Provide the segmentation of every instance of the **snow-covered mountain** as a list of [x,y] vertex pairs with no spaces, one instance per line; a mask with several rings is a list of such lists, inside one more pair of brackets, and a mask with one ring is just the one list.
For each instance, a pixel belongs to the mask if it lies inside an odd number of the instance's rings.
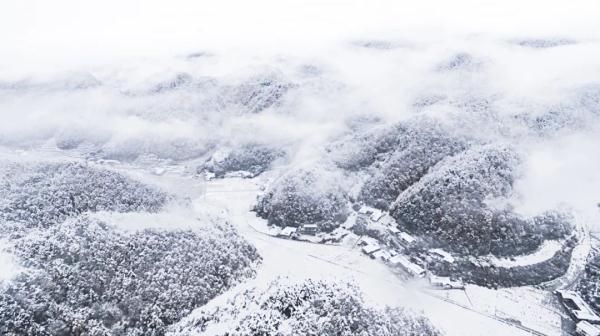
[[457,2],[335,1],[200,1],[90,2],[25,0],[3,4],[0,14],[0,305],[0,335],[536,335],[591,334],[600,329],[600,293],[598,289],[599,178],[600,112],[600,5],[594,1],[526,3],[461,0]]

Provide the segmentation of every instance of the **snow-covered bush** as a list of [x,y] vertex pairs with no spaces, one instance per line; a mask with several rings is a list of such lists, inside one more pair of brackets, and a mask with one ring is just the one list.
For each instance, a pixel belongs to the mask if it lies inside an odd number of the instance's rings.
[[340,223],[346,219],[349,210],[347,196],[342,175],[325,167],[314,167],[310,169],[299,168],[291,171],[273,183],[272,188],[259,198],[255,210],[258,215],[268,220],[270,224],[281,226],[297,226],[308,223],[315,223],[325,221]]
[[214,173],[216,177],[224,177],[227,173],[242,172],[247,172],[253,177],[262,173],[269,169],[274,161],[285,156],[285,151],[271,146],[258,144],[247,144],[230,151],[221,156],[217,155],[213,155],[206,163],[199,168],[199,170]]
[[254,275],[254,266],[260,259],[255,249],[245,241],[228,225],[218,225],[210,232],[146,230],[133,233],[123,233],[103,222],[81,216],[40,231],[35,231],[16,242],[14,249],[16,254],[31,271],[23,273],[0,290],[0,335],[164,335],[166,327],[238,282]]
[[[554,230],[522,218],[505,207],[493,206],[497,201],[504,199],[510,195],[520,159],[510,147],[487,145],[473,148],[441,162],[419,181],[401,194],[391,208],[391,214],[406,230],[430,238],[433,244],[438,244],[452,251],[463,254],[484,255],[490,253],[496,255],[515,255],[528,253],[536,249],[544,239],[544,234]],[[551,235],[556,239],[556,234]]]
[[225,305],[212,310],[203,310],[192,318],[174,326],[170,331],[172,335],[188,335],[192,333],[205,332],[212,335],[235,336],[270,335],[290,335],[299,336],[308,335],[335,336],[388,336],[418,335],[422,336],[441,335],[427,319],[407,310],[395,308],[376,309],[368,306],[364,301],[359,290],[356,286],[344,282],[318,281],[307,280],[296,284],[288,280],[279,279],[275,281],[263,292],[256,289],[251,289],[236,296]]
[[168,200],[169,196],[163,192],[150,187],[112,171],[93,168],[80,163],[44,163],[31,166],[12,165],[9,173],[3,175],[0,208],[0,221],[21,223],[25,227],[47,227],[63,221],[68,218],[87,211],[114,211],[118,212],[141,211],[148,211],[152,212],[160,210]]

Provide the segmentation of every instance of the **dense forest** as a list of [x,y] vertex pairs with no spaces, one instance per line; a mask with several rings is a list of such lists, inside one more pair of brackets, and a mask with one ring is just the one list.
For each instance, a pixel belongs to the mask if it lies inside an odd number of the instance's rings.
[[174,336],[203,332],[213,335],[232,336],[250,336],[254,335],[273,336],[279,335],[368,336],[436,336],[441,334],[426,318],[415,313],[401,308],[372,308],[366,304],[358,288],[350,283],[329,281],[309,280],[298,282],[280,278],[270,284],[266,290],[250,289],[238,295],[223,305],[213,309],[202,310],[194,313],[193,317],[173,327],[170,334]]

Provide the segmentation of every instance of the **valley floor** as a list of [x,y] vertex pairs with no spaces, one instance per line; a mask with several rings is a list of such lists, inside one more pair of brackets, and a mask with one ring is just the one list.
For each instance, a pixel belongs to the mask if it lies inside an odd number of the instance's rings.
[[[157,185],[190,201],[193,211],[173,211],[177,215],[166,219],[161,214],[153,225],[178,225],[170,222],[181,220],[190,223],[195,218],[201,220],[207,216],[216,216],[234,225],[245,239],[256,247],[264,259],[255,278],[240,284],[209,302],[204,308],[220,304],[247,288],[267,286],[274,279],[281,276],[294,280],[315,279],[336,279],[353,280],[361,288],[368,303],[375,305],[401,306],[421,311],[448,336],[484,335],[488,336],[525,335],[563,335],[563,320],[568,319],[551,293],[554,288],[567,286],[576,279],[582,268],[590,248],[590,241],[587,237],[576,250],[568,274],[544,290],[531,287],[510,288],[495,290],[468,284],[465,290],[435,290],[430,288],[424,280],[415,280],[394,272],[386,265],[363,255],[358,247],[339,245],[328,245],[277,238],[268,234],[265,221],[257,216],[251,210],[262,185],[269,180],[269,173],[253,179],[230,178],[207,181],[187,173],[184,167],[171,167],[160,174],[153,173],[153,168],[117,164],[111,168],[132,176],[146,183]],[[56,159],[53,155],[32,155],[37,158],[44,157]],[[194,316],[195,311],[181,322]]]
[[561,324],[562,314],[559,307],[553,307],[554,298],[550,292],[528,287],[494,290],[476,286],[467,286],[466,291],[458,290],[446,291],[427,289],[424,280],[405,280],[384,264],[362,255],[359,250],[337,245],[325,245],[275,238],[264,232],[264,221],[249,210],[259,190],[260,182],[255,180],[226,179],[206,182],[205,193],[194,201],[194,208],[201,213],[205,207],[221,207],[227,211],[223,215],[235,225],[245,238],[257,247],[264,260],[256,278],[235,288],[228,293],[215,299],[214,305],[249,286],[266,286],[274,277],[283,276],[298,279],[341,278],[354,280],[364,292],[366,300],[377,305],[403,306],[422,311],[437,326],[448,335],[561,335]]

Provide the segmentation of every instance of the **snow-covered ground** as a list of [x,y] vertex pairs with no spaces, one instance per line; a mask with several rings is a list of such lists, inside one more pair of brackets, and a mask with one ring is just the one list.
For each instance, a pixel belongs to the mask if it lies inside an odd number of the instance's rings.
[[[369,303],[376,305],[397,305],[421,311],[448,335],[529,335],[530,331],[519,328],[518,323],[547,335],[560,335],[560,315],[546,308],[540,298],[543,294],[531,295],[527,292],[507,290],[499,291],[473,286],[467,288],[471,303],[462,291],[432,291],[427,289],[424,281],[404,281],[395,274],[385,265],[362,255],[359,249],[342,246],[321,245],[276,238],[259,229],[266,227],[264,221],[249,210],[262,183],[259,179],[229,179],[208,181],[206,185],[206,194],[194,201],[194,208],[200,212],[207,208],[227,209],[222,215],[233,223],[247,240],[257,247],[264,261],[255,279],[241,285],[212,301],[209,305],[218,305],[245,288],[266,286],[269,282],[278,276],[285,276],[294,279],[352,279],[359,285]],[[499,306],[498,310],[491,309]]]
[[[342,279],[355,281],[364,293],[367,302],[374,305],[402,306],[422,312],[448,335],[528,335],[529,331],[522,329],[520,325],[548,335],[560,335],[561,314],[549,305],[552,293],[530,288],[519,288],[495,290],[469,285],[465,291],[455,290],[449,291],[429,290],[424,280],[403,280],[386,265],[363,255],[358,247],[348,244],[334,246],[282,239],[273,237],[265,221],[250,211],[263,184],[271,178],[270,173],[254,179],[231,178],[206,181],[186,173],[183,168],[160,175],[153,174],[153,169],[116,164],[110,167],[145,182],[160,186],[166,190],[183,196],[191,201],[192,209],[176,204],[159,214],[128,213],[120,214],[101,212],[91,215],[101,219],[110,219],[112,223],[125,230],[136,230],[146,228],[195,228],[201,225],[198,219],[219,218],[232,223],[245,238],[257,248],[263,260],[256,278],[240,285],[210,302],[208,306],[221,304],[229,298],[246,288],[267,286],[275,277],[284,276],[297,280],[310,279]],[[9,253],[0,253],[0,263],[3,279],[9,279],[20,270]],[[36,153],[29,153],[25,156],[41,157]],[[49,158],[57,159],[56,155],[48,155]]]
[[442,292],[438,291],[435,293],[463,305],[471,307],[475,310],[489,315],[508,320],[517,321],[522,325],[547,335],[561,335],[561,317],[563,316],[551,291],[540,290],[532,287],[518,287],[495,290],[483,287],[472,285],[467,285],[464,291],[446,291]]
[[[463,290],[431,290],[423,280],[407,280],[396,274],[386,265],[363,255],[355,244],[327,245],[276,238],[264,219],[257,217],[251,209],[263,185],[271,180],[276,173],[268,173],[253,179],[231,178],[206,181],[189,173],[185,167],[179,166],[159,175],[154,173],[156,167],[139,167],[117,163],[109,167],[145,182],[159,186],[188,200],[189,204],[174,203],[163,212],[156,214],[98,212],[90,216],[109,220],[123,230],[137,230],[145,228],[201,228],[206,219],[221,219],[233,224],[244,237],[257,248],[263,259],[256,278],[241,284],[210,302],[208,306],[221,304],[244,289],[255,287],[262,288],[281,275],[293,280],[316,279],[341,279],[355,281],[364,293],[367,302],[374,305],[402,306],[422,312],[438,327],[449,335],[528,335],[533,331],[546,335],[561,335],[561,312],[555,306],[551,291],[527,287],[496,290],[469,285]],[[4,252],[5,242],[0,241],[0,266],[3,279],[8,279],[21,270],[9,254]],[[589,238],[584,227],[580,225],[578,229],[583,238],[574,255],[575,261],[571,272],[576,275],[589,251]],[[16,153],[17,157],[44,157],[48,159],[61,160],[55,153]],[[541,248],[548,251],[534,254],[537,259],[557,247],[550,243]]]
[[[421,311],[448,335],[560,335],[562,315],[551,292],[556,288],[571,288],[583,271],[593,246],[589,232],[600,230],[598,202],[600,156],[596,155],[600,142],[600,42],[599,2],[595,0],[482,2],[477,0],[399,2],[392,0],[251,0],[196,1],[188,0],[129,2],[110,0],[96,2],[22,0],[4,3],[0,12],[0,158],[9,161],[61,161],[70,160],[117,171],[177,196],[163,212],[154,214],[97,212],[91,216],[109,220],[123,230],[199,228],[218,219],[231,223],[264,257],[257,276],[209,302],[216,306],[245,288],[265,286],[280,275],[295,279],[352,279],[360,286],[368,302],[375,305],[400,305]],[[574,212],[578,240],[566,275],[539,286],[496,290],[469,285],[463,290],[431,290],[424,281],[407,280],[382,262],[364,256],[354,242],[358,237],[351,233],[337,246],[274,238],[276,232],[250,210],[261,188],[289,169],[311,168],[333,153],[323,153],[333,140],[362,128],[373,129],[423,117],[433,119],[475,142],[512,145],[524,160],[509,199],[502,198],[494,205],[528,217],[564,207]],[[205,181],[196,170],[208,158],[218,159],[223,150],[253,143],[274,146],[286,153],[286,160],[254,179],[229,178]],[[528,266],[551,258],[563,242],[550,240],[533,253],[508,259],[491,257],[486,260],[499,267]],[[0,285],[22,270],[9,252],[9,242],[0,238]],[[348,174],[349,196],[356,200],[367,172]],[[353,212],[344,225],[350,227],[357,219]]]

